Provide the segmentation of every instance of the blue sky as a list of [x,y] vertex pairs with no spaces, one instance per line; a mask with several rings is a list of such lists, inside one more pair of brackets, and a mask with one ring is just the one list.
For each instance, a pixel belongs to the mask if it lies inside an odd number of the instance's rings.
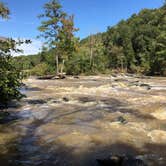
[[[81,30],[75,34],[81,38],[83,38],[87,36],[92,33],[102,32],[106,30],[108,26],[112,26],[119,22],[122,19],[126,19],[130,17],[134,13],[138,13],[141,9],[146,8],[158,8],[163,4],[163,0],[60,0],[63,6],[65,11],[71,14],[75,14],[75,26]],[[42,6],[49,0],[1,0],[8,5],[11,11],[11,19],[8,21],[4,21],[0,20],[0,36],[4,36],[16,38],[18,37],[23,38],[28,38],[33,40],[33,44],[27,48],[30,50],[26,50],[26,52],[30,51],[30,53],[37,51],[41,44],[41,42],[35,39],[38,34],[37,28],[40,24],[40,20],[36,16],[42,13]]]

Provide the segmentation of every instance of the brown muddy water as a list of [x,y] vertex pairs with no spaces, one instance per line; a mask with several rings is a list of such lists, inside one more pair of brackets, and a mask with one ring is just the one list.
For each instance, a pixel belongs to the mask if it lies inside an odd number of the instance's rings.
[[111,77],[111,76],[90,76],[88,77],[81,77],[77,79],[70,77],[64,80],[45,80],[29,79],[25,81],[26,86],[21,90],[27,97],[20,101],[18,107],[8,109],[11,118],[6,123],[0,124],[0,166],[97,166],[96,159],[100,159],[108,157],[112,154],[136,156],[144,161],[150,166],[166,166],[166,78],[141,78],[126,76]]

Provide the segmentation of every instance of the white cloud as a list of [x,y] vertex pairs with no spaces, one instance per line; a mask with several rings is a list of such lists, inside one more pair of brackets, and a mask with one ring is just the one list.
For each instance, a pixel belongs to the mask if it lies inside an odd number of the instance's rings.
[[31,55],[39,53],[42,46],[42,42],[38,40],[34,39],[30,39],[32,43],[28,44],[21,44],[23,45],[16,47],[19,49],[23,50],[23,53],[13,53],[14,56],[25,55]]

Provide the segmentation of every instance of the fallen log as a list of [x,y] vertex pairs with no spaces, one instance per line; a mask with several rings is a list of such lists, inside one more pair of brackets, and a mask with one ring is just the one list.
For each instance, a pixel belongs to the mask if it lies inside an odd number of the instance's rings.
[[44,75],[46,76],[41,76],[36,79],[43,80],[49,80],[54,78],[56,76],[54,75]]
[[48,80],[61,79],[65,79],[66,78],[65,74],[60,74],[62,73],[55,75],[47,75],[38,77],[37,79],[42,80]]

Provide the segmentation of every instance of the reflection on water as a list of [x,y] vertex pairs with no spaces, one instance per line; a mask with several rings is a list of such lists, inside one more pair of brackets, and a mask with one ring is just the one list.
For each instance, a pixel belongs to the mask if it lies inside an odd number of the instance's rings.
[[[14,118],[7,120],[0,124],[0,165],[5,166],[66,166],[85,166],[97,165],[96,159],[108,157],[112,154],[122,154],[138,156],[150,165],[166,165],[166,155],[165,151],[166,147],[166,123],[164,118],[166,109],[166,94],[162,88],[166,82],[166,80],[155,79],[141,80],[137,78],[124,77],[123,79],[104,77],[82,77],[79,79],[74,79],[47,81],[31,79],[25,81],[26,86],[23,90],[27,97],[21,101],[19,107],[9,108],[8,110]],[[133,84],[139,81],[151,85],[158,85],[159,89],[153,88],[149,89]]]

